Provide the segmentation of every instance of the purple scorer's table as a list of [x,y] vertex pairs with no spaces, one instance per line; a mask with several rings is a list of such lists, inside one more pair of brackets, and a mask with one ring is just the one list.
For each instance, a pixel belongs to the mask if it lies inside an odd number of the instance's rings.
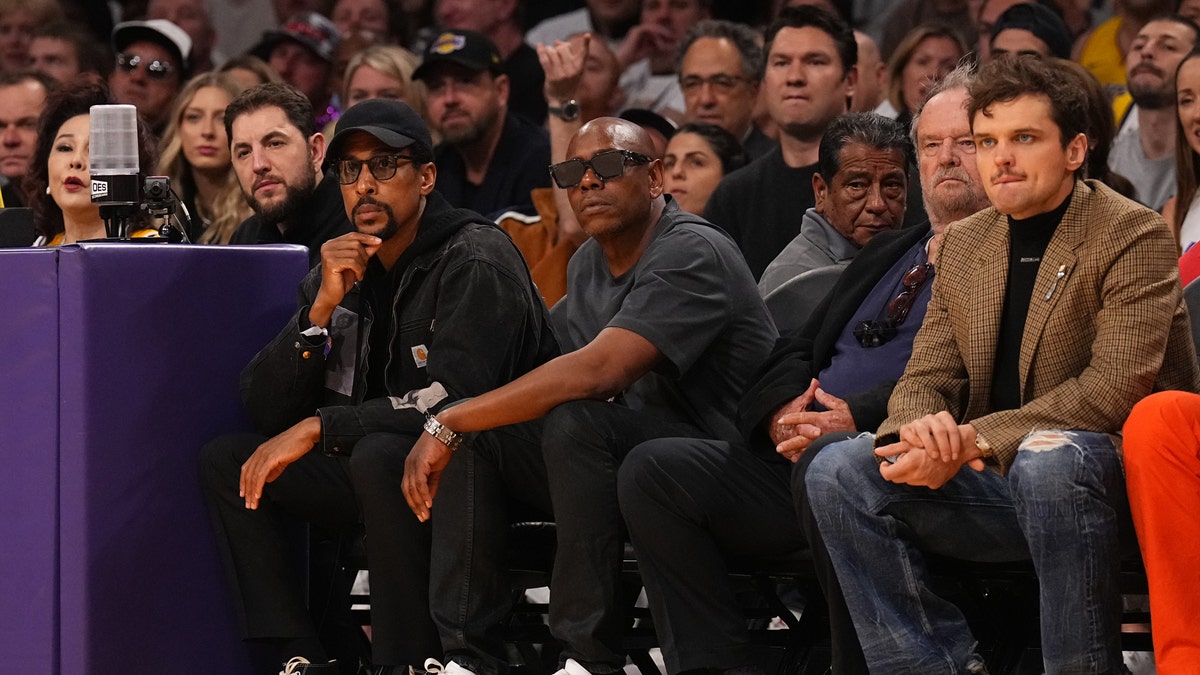
[[199,489],[197,459],[200,446],[218,434],[248,427],[236,392],[238,372],[294,312],[296,286],[307,269],[307,250],[297,246],[222,247],[149,244],[90,243],[59,248],[0,250],[0,441],[0,667],[3,672],[48,674],[161,673],[200,670],[234,675],[249,672]]

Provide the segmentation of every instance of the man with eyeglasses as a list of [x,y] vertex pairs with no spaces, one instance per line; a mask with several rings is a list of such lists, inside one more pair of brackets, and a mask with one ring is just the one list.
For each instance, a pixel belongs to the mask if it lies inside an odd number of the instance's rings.
[[254,214],[240,224],[230,240],[234,244],[290,243],[308,246],[310,267],[319,263],[321,244],[352,229],[343,207],[336,181],[326,179],[322,167],[325,157],[325,138],[316,127],[310,100],[294,86],[280,83],[266,83],[247,90],[234,99],[225,109],[224,123],[231,146],[232,164],[243,193]]
[[1124,672],[1120,643],[1121,595],[1118,583],[1122,532],[1129,519],[1118,434],[1135,403],[1156,389],[1198,390],[1200,382],[1171,234],[1159,215],[1078,174],[1087,157],[1087,95],[1064,70],[1039,58],[1005,58],[984,66],[969,88],[969,110],[978,168],[992,206],[949,227],[942,239],[931,300],[907,364],[888,401],[888,416],[876,431],[830,445],[813,458],[804,477],[805,493],[871,672],[939,674],[987,672],[961,608],[931,590],[925,558],[928,552],[974,561],[1031,561],[1038,578],[1044,672]]
[[303,577],[295,574],[285,535],[287,523],[303,522],[344,531],[362,521],[371,583],[372,675],[403,674],[441,651],[429,611],[429,526],[407,516],[401,485],[405,456],[433,414],[454,403],[498,387],[559,354],[547,313],[518,251],[505,234],[477,213],[452,207],[434,190],[436,175],[429,132],[418,114],[401,101],[369,100],[350,108],[341,118],[329,148],[345,211],[356,229],[321,246],[321,263],[300,283],[300,309],[274,341],[258,354],[242,374],[242,395],[260,433],[221,437],[204,448],[202,462],[204,485],[247,640],[267,646],[280,661],[303,658],[290,672],[338,672],[331,646],[322,642],[305,606]]
[[[422,438],[410,454],[404,480],[405,497],[419,519],[435,521],[431,596],[450,675],[496,675],[507,667],[505,647],[490,637],[511,603],[505,558],[509,503],[520,502],[554,517],[557,545],[551,584],[550,629],[564,645],[561,674],[576,675],[620,673],[626,660],[621,641],[624,626],[619,577],[623,547],[616,493],[616,472],[626,454],[642,440],[667,436],[734,439],[733,409],[751,371],[768,352],[776,332],[735,245],[717,227],[679,209],[663,192],[663,164],[650,158],[651,142],[643,128],[622,119],[600,118],[583,126],[567,147],[567,160],[550,167],[555,183],[565,191],[582,228],[591,236],[570,261],[568,294],[554,310],[565,354],[502,388],[437,413],[438,437]],[[453,450],[457,438],[475,432],[511,435],[512,424],[531,420],[540,431],[540,442]]]
[[112,31],[112,45],[116,53],[115,67],[108,79],[114,102],[135,105],[139,113],[156,133],[161,135],[168,121],[175,97],[191,73],[191,56],[192,42],[187,33],[173,23],[164,19],[154,19],[145,21],[131,21],[117,24]]
[[[854,631],[832,571],[822,567],[820,541],[796,519],[801,500],[793,488],[804,472],[796,462],[820,433],[875,427],[885,417],[888,394],[906,362],[929,297],[940,234],[950,222],[968,216],[987,204],[974,159],[965,107],[967,72],[958,71],[940,83],[914,122],[926,199],[932,204],[930,225],[879,233],[864,247],[802,329],[782,336],[764,365],[751,377],[737,417],[744,441],[737,444],[675,439],[639,446],[622,466],[619,483],[621,507],[633,541],[669,672],[745,669],[748,674],[764,667],[750,642],[722,561],[727,557],[776,561],[811,547],[828,601],[835,674],[867,673]],[[871,327],[871,338],[861,341],[858,334],[863,323]]]
[[758,98],[763,55],[757,34],[745,25],[729,21],[707,20],[696,24],[681,41],[676,67],[685,105],[684,122],[704,122],[718,125],[740,140],[748,157],[753,160],[770,152],[778,146],[778,142],[764,134],[753,122],[753,114]]

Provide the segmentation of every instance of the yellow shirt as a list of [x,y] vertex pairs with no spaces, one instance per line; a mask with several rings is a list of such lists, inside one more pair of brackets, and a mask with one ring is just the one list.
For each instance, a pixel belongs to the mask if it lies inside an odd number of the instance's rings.
[[[65,232],[61,232],[52,237],[49,241],[45,241],[43,237],[39,236],[37,240],[34,242],[33,246],[61,246],[65,236]],[[129,234],[129,238],[146,238],[158,236],[157,230],[147,228],[136,230]]]
[[1079,62],[1097,78],[1113,101],[1114,120],[1118,122],[1123,118],[1132,100],[1127,94],[1124,56],[1121,52],[1117,39],[1122,21],[1120,17],[1113,17],[1096,27],[1084,44],[1079,57]]

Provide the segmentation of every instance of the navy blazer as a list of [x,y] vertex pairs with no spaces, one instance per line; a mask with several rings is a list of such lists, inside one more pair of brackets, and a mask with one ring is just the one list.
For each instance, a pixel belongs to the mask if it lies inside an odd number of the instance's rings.
[[[931,230],[927,222],[916,226],[878,234],[863,248],[846,269],[830,292],[817,307],[808,321],[797,331],[779,338],[771,354],[751,379],[738,411],[739,428],[752,451],[766,458],[785,459],[777,454],[766,430],[774,411],[806,391],[812,379],[831,362],[837,340],[864,300],[882,277],[895,263]],[[846,397],[856,428],[874,431],[886,417],[888,400],[896,380],[887,380],[870,389]]]

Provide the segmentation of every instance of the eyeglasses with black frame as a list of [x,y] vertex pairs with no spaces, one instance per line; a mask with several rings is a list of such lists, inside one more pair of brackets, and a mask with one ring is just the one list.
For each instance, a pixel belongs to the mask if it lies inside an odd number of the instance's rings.
[[863,348],[872,348],[881,346],[895,337],[898,332],[898,327],[907,317],[922,286],[933,276],[934,266],[927,262],[914,266],[906,272],[901,281],[903,289],[886,305],[886,319],[862,321],[854,328],[854,336]]
[[383,155],[377,155],[365,160],[359,160],[347,158],[340,159],[337,164],[337,170],[339,182],[344,185],[354,184],[359,178],[362,166],[366,164],[372,176],[378,181],[387,181],[395,176],[400,165],[399,160],[414,162],[414,157],[401,153],[392,153]]
[[[146,63],[146,71],[148,78],[156,80],[166,80],[174,71],[174,67],[170,61],[156,59]],[[116,57],[116,66],[127,73],[133,73],[145,60],[140,56],[135,54],[119,53]]]
[[559,188],[565,189],[579,186],[586,172],[589,167],[601,182],[623,176],[626,165],[638,165],[651,163],[653,159],[643,154],[621,149],[599,151],[588,160],[574,158],[549,166],[549,172]]
[[680,78],[679,82],[681,90],[685,92],[690,92],[698,90],[706,84],[710,85],[714,91],[722,93],[729,93],[740,83],[748,81],[745,77],[720,73],[705,77],[690,75]]

